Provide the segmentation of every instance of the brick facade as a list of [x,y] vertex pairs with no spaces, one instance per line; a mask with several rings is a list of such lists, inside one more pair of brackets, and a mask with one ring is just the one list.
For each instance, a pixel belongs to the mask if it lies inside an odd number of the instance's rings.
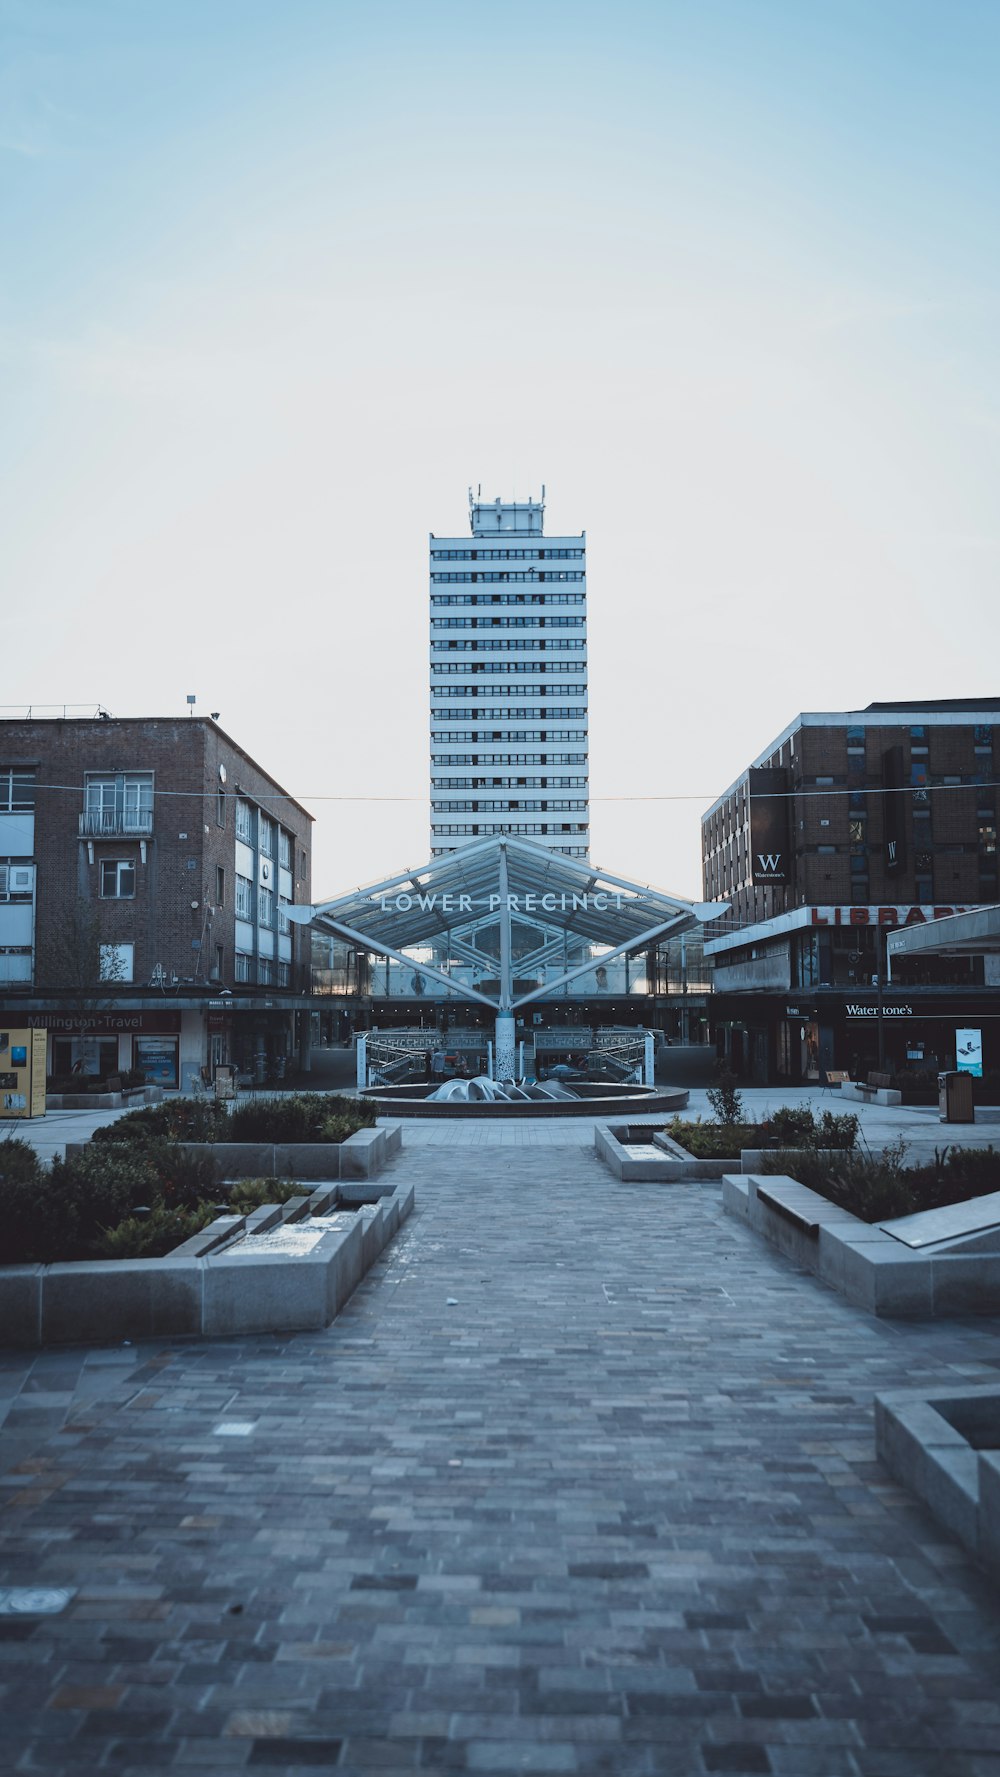
[[[802,905],[916,902],[975,903],[997,900],[996,807],[993,724],[1000,711],[1000,699],[955,704],[931,703],[900,709],[879,705],[837,716],[800,716],[754,765],[785,771],[788,796],[788,881],[779,885],[753,885],[747,771],[702,820],[704,898],[730,901],[732,918],[742,924],[758,923]],[[885,757],[898,748],[902,787],[894,793],[902,855],[898,869],[887,868]]]
[[[31,990],[52,993],[79,991],[94,985],[98,946],[133,945],[131,981],[104,980],[100,991],[106,999],[157,980],[193,987],[235,988],[235,808],[238,795],[265,812],[290,836],[292,900],[310,901],[311,817],[211,720],[191,717],[179,718],[0,721],[0,769],[20,769],[34,774],[35,960]],[[146,773],[151,780],[148,832],[140,832],[144,819],[106,819],[107,830],[85,830],[87,776],[135,780]],[[309,929],[291,924],[288,981],[267,980],[268,993],[308,990]],[[109,892],[116,863],[124,868],[127,893]],[[0,817],[0,863],[4,852],[3,821]],[[18,987],[4,983],[5,999]]]

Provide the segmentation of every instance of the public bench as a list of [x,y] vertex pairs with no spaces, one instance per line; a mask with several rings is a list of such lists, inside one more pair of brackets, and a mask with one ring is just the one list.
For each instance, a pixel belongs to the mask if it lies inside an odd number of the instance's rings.
[[802,1203],[809,1202],[810,1207],[806,1210],[796,1203],[787,1201],[784,1196],[758,1183],[756,1189],[756,1199],[785,1221],[811,1237],[817,1237],[823,1210],[829,1207],[823,1200],[817,1200],[813,1192],[800,1193]]
[[891,1087],[891,1074],[879,1072],[869,1072],[865,1082],[841,1082],[841,1097],[888,1106],[900,1104],[902,1100],[902,1092]]
[[845,1070],[826,1070],[824,1076],[824,1091],[831,1090],[835,1087],[843,1088],[844,1084],[850,1084],[850,1073]]

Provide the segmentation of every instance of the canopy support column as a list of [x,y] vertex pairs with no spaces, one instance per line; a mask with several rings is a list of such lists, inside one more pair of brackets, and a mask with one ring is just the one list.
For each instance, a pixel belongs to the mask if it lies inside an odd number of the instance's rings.
[[495,1028],[495,1056],[494,1077],[499,1080],[515,1079],[516,1074],[516,1026],[512,1011],[513,999],[513,978],[511,917],[507,852],[505,844],[501,842],[498,853],[499,935],[500,991]]

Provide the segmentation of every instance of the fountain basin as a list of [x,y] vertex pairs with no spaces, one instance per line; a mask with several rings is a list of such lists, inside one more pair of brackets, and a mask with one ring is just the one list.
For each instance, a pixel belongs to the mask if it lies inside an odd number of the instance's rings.
[[430,1096],[436,1088],[426,1083],[369,1087],[364,1094],[395,1117],[433,1117],[462,1120],[565,1117],[602,1117],[633,1113],[640,1116],[653,1112],[675,1113],[688,1105],[688,1090],[606,1082],[576,1082],[566,1088],[572,1097],[549,1100],[535,1099],[511,1102],[493,1101],[433,1101]]

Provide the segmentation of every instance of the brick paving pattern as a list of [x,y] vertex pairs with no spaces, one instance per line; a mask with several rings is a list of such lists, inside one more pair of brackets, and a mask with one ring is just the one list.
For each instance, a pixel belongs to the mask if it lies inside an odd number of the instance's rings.
[[70,1605],[56,1617],[0,1617],[1,1764],[19,1771],[146,1773],[156,1769],[267,1773],[606,1773],[611,1777],[767,1772],[780,1777],[978,1777],[1000,1773],[1000,1609],[995,1588],[874,1460],[872,1395],[883,1388],[996,1380],[1000,1354],[992,1322],[888,1323],[869,1320],[722,1215],[718,1186],[619,1186],[571,1131],[557,1145],[413,1144],[388,1175],[417,1184],[415,1216],[326,1333],[93,1351],[0,1354],[1,1586],[75,1587]]

